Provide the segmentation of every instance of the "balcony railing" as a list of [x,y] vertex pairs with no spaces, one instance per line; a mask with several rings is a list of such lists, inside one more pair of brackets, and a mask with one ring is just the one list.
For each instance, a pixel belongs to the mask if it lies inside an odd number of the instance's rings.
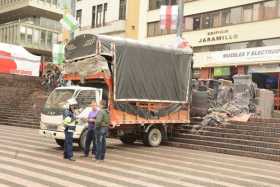
[[63,8],[63,4],[61,3],[64,1],[58,0],[0,0],[0,9],[1,7],[3,8],[17,4],[24,3],[35,3],[39,5],[47,6],[47,8],[51,7],[59,9],[62,9]]
[[33,49],[41,50],[46,51],[51,51],[53,43],[57,43],[58,39],[58,34],[59,32],[55,30],[51,30],[43,27],[34,25],[33,24],[18,22],[20,21],[14,21],[16,22],[12,22],[5,24],[0,25],[0,42],[14,44],[19,45]]

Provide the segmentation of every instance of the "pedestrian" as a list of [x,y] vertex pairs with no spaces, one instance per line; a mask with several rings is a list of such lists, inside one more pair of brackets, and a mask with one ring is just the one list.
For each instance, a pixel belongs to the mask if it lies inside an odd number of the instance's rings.
[[86,138],[85,145],[84,153],[83,157],[88,157],[89,155],[90,147],[92,141],[93,146],[92,149],[92,155],[96,155],[96,145],[95,128],[95,122],[96,116],[99,110],[99,107],[98,109],[96,101],[92,101],[91,104],[92,110],[89,112],[88,117],[88,130]]
[[104,107],[105,102],[103,101],[102,101],[99,106],[100,108],[96,116],[95,124],[96,126],[96,155],[95,157],[97,161],[106,159],[105,158],[106,148],[106,138],[108,131],[109,120],[109,116],[108,112]]
[[78,102],[74,99],[72,98],[68,100],[65,106],[65,110],[63,113],[63,122],[65,126],[65,130],[64,131],[65,135],[64,148],[64,159],[67,159],[71,161],[75,161],[75,159],[73,157],[73,135],[75,131],[76,127],[76,120],[74,111],[74,107],[77,103]]

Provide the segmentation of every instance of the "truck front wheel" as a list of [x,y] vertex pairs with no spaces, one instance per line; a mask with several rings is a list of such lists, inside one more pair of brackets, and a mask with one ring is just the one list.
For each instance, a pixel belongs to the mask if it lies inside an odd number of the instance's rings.
[[88,130],[86,130],[88,129],[84,130],[80,137],[79,141],[79,145],[82,150],[84,151],[85,150],[85,146],[86,138]]
[[64,148],[64,140],[62,139],[55,139],[56,143],[61,147]]
[[144,136],[143,143],[148,146],[154,147],[159,146],[162,140],[162,134],[160,130],[161,129],[159,129],[155,127],[150,129],[149,129],[148,133],[145,133]]
[[128,135],[126,134],[122,136],[121,135],[120,140],[121,140],[123,144],[133,144],[136,140],[135,136],[134,138],[133,135]]

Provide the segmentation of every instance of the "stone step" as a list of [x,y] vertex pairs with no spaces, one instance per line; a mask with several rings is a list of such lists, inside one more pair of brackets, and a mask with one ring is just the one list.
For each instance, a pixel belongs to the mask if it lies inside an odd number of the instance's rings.
[[257,136],[272,137],[276,137],[274,138],[280,137],[280,133],[274,132],[267,132],[259,131],[236,129],[225,128],[213,127],[204,127],[202,130],[210,131],[215,132],[226,133],[237,134],[250,135]]
[[280,123],[276,122],[265,122],[267,123],[261,122],[245,122],[247,123],[239,122],[232,122],[228,125],[234,125],[243,126],[247,127],[247,126],[262,127],[266,128],[267,127],[271,127],[280,128]]
[[0,125],[16,126],[23,127],[38,128],[40,127],[40,124],[38,123],[27,123],[13,122],[7,122],[3,121],[5,122],[0,121]]
[[216,137],[229,138],[238,139],[242,139],[256,141],[260,141],[276,143],[280,143],[280,138],[278,137],[271,137],[257,136],[249,135],[237,134],[227,133],[215,132],[202,130],[198,132],[196,132],[200,135],[211,136]]
[[[185,148],[190,149],[205,151],[218,153],[222,153],[226,154],[233,155],[243,156],[256,158],[261,159],[276,161],[280,161],[280,156],[278,155],[274,155],[261,153],[257,152],[253,152],[238,150],[230,149],[226,148],[214,147],[210,146],[200,145],[195,144],[178,142],[173,141],[169,141],[167,142],[163,142],[163,145],[167,145],[169,146]],[[207,154],[206,152],[205,154]]]
[[40,115],[37,119],[35,116],[17,116],[19,117],[13,116],[5,116],[1,119],[0,120],[1,121],[8,121],[12,122],[13,121],[28,122],[36,122],[40,121]]
[[208,136],[200,134],[198,135],[190,134],[186,134],[180,133],[182,134],[178,134],[175,136],[179,138],[190,139],[201,140],[205,141],[218,142],[234,144],[237,144],[251,146],[267,148],[278,149],[280,150],[280,137],[278,140],[279,142],[277,143],[261,141],[257,141],[241,139],[230,138],[220,137]]
[[172,141],[184,143],[194,144],[206,146],[223,148],[236,150],[245,151],[262,153],[266,154],[275,155],[280,155],[280,149],[265,148],[261,147],[252,146],[236,144],[227,143],[211,141],[207,140],[202,140],[188,139],[175,137],[170,139],[172,140]]

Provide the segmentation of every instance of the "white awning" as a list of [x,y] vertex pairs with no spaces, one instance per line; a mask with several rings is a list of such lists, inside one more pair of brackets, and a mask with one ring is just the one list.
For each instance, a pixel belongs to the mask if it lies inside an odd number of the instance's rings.
[[14,45],[2,43],[0,43],[0,73],[7,73],[23,75],[34,76],[39,76],[39,71],[40,67],[41,57],[39,56],[34,55],[29,52],[21,46]]

